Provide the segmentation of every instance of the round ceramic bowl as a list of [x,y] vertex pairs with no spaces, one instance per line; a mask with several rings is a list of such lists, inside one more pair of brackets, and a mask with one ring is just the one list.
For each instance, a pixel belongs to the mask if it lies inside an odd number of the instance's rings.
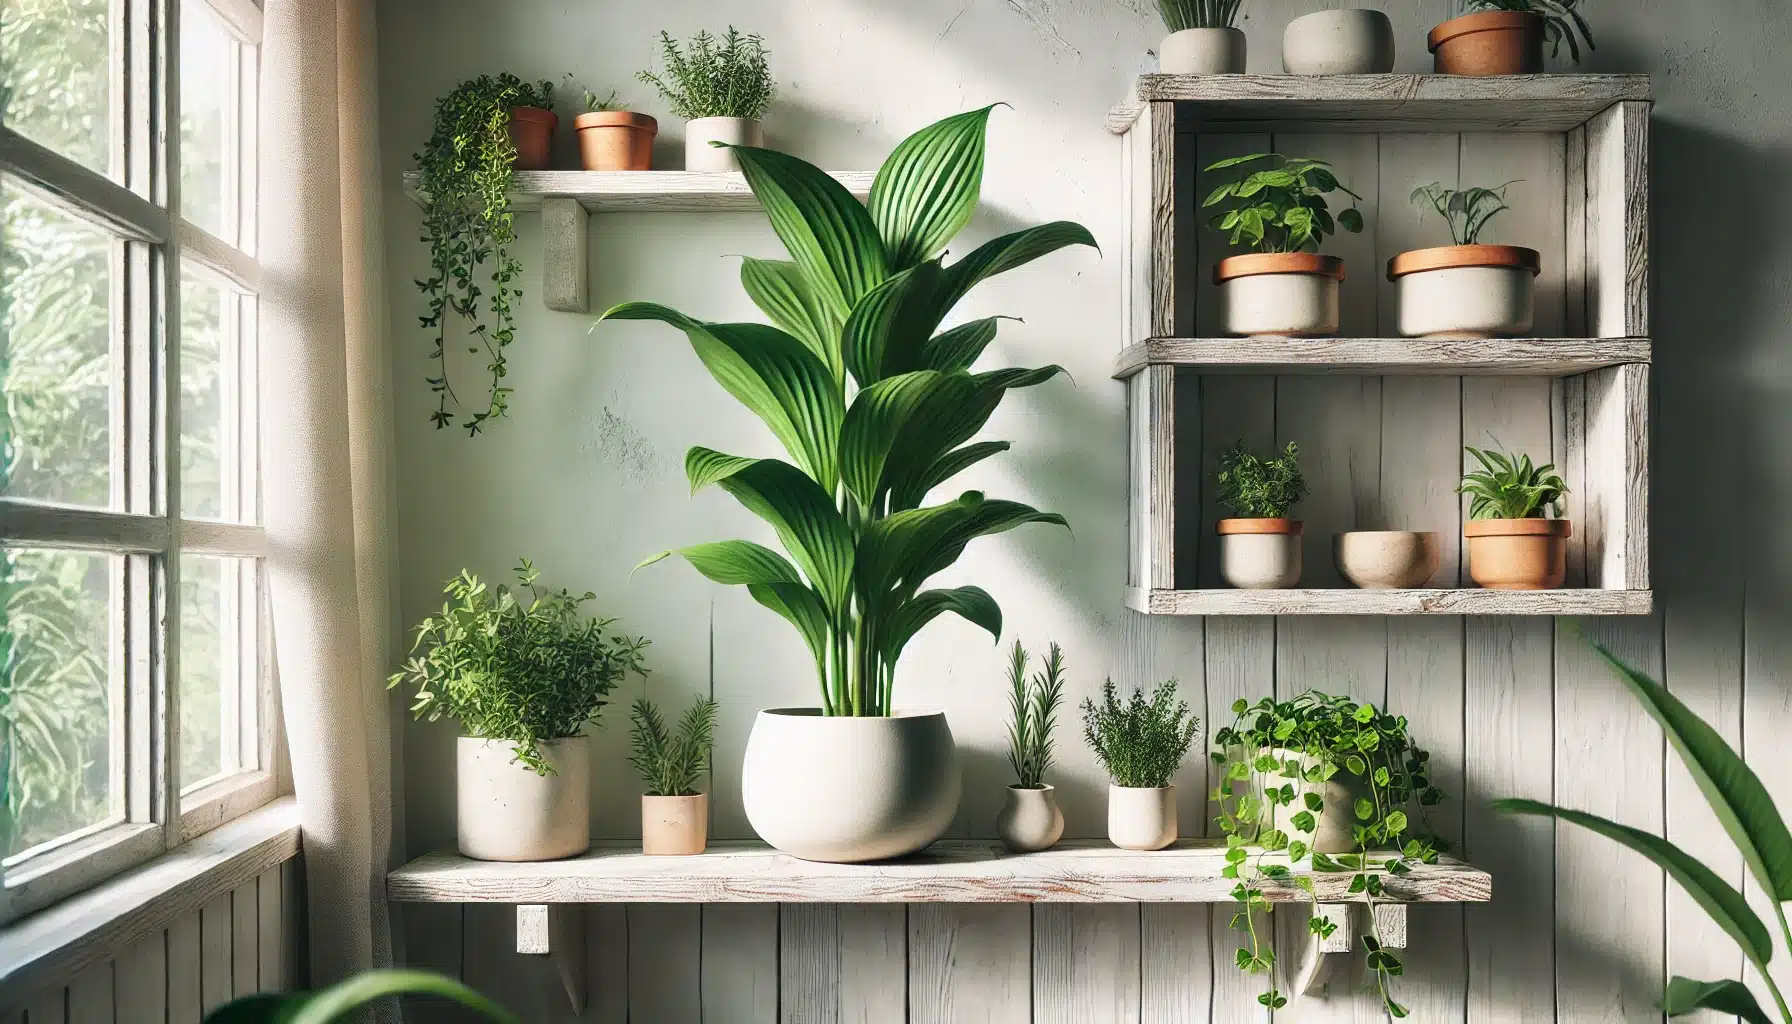
[[1318,11],[1295,19],[1288,24],[1283,39],[1283,66],[1286,73],[1298,75],[1385,74],[1392,71],[1396,55],[1395,36],[1391,22],[1383,12],[1361,9]]
[[1437,571],[1440,563],[1440,545],[1437,533],[1405,531],[1354,531],[1337,534],[1334,538],[1334,557],[1340,573],[1355,586],[1366,589],[1413,589],[1425,586]]

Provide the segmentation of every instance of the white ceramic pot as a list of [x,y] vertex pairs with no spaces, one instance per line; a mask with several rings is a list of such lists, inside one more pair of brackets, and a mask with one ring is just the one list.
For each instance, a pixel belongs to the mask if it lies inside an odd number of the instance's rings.
[[1162,40],[1158,49],[1160,72],[1167,74],[1243,74],[1246,69],[1246,37],[1241,30],[1234,28],[1194,28],[1171,33]]
[[736,157],[730,149],[710,145],[711,142],[758,147],[764,147],[761,122],[751,119],[731,117],[709,117],[686,121],[685,150],[685,169],[691,171],[740,171]]
[[[1298,839],[1308,843],[1313,852],[1329,854],[1351,853],[1356,849],[1353,830],[1355,793],[1341,769],[1332,779],[1322,783],[1309,783],[1303,779],[1291,780],[1277,772],[1262,778],[1263,784],[1278,787],[1289,782],[1295,786],[1295,798],[1292,804],[1276,805],[1272,810],[1272,827],[1283,832],[1291,839]],[[1305,797],[1309,793],[1320,795],[1325,813],[1315,815],[1315,831],[1309,836],[1298,831],[1292,819],[1307,807]],[[1301,759],[1303,771],[1314,763],[1303,755],[1288,750],[1272,750],[1271,754],[1284,762],[1292,758]]]
[[826,717],[816,708],[783,708],[760,711],[748,741],[742,773],[742,796],[747,819],[760,837],[777,849],[806,860],[845,863],[892,858],[917,851],[939,837],[951,823],[959,802],[961,781],[955,745],[943,710],[901,709],[885,718]]
[[1535,281],[1540,269],[1539,255],[1533,250],[1509,246],[1475,245],[1443,247],[1402,253],[1390,261],[1388,277],[1397,284],[1400,334],[1411,337],[1480,339],[1527,334],[1534,326]]
[[1215,268],[1215,279],[1221,290],[1225,330],[1234,335],[1326,336],[1339,333],[1339,287],[1344,275],[1342,260],[1310,253],[1272,253],[1235,256],[1221,261]]
[[1123,849],[1147,851],[1163,849],[1176,841],[1178,829],[1174,785],[1158,788],[1134,788],[1109,784],[1108,829],[1110,842]]
[[459,852],[470,858],[497,861],[543,861],[575,856],[589,849],[589,755],[585,737],[540,742],[539,747],[555,774],[541,776],[515,760],[515,743],[460,737],[457,748],[457,831]]
[[997,818],[997,832],[1006,847],[1013,852],[1034,852],[1051,848],[1061,838],[1065,824],[1063,814],[1057,803],[1054,786],[1046,785],[1036,789],[1010,785],[1007,789],[1007,799]]
[[1390,20],[1381,11],[1358,9],[1319,11],[1296,19],[1285,28],[1282,56],[1284,72],[1298,75],[1385,74],[1393,70],[1396,54],[1395,37]]
[[1221,576],[1228,584],[1238,589],[1281,589],[1296,586],[1302,573],[1302,524],[1297,520],[1262,518],[1229,518],[1217,521],[1216,529],[1220,536]]
[[1333,548],[1335,562],[1341,574],[1355,586],[1367,589],[1411,589],[1425,586],[1437,571],[1440,563],[1440,546],[1437,534],[1430,532],[1396,531],[1352,531],[1335,535]]

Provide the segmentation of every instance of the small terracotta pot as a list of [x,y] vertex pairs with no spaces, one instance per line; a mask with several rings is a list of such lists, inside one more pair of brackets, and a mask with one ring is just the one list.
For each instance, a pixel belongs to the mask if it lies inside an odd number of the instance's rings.
[[643,854],[656,856],[684,856],[700,854],[705,850],[708,827],[708,798],[706,793],[686,796],[642,796],[642,820]]
[[541,170],[549,167],[552,137],[558,121],[557,116],[550,110],[527,106],[512,107],[509,128],[510,138],[517,151],[514,168],[518,170]]
[[1436,26],[1428,35],[1428,47],[1434,56],[1434,70],[1436,74],[1474,76],[1534,74],[1543,72],[1544,21],[1540,15],[1523,11],[1486,11],[1455,18]]
[[1560,588],[1565,580],[1566,541],[1571,534],[1571,522],[1564,519],[1471,519],[1463,525],[1467,540],[1470,576],[1480,587],[1499,590],[1545,590]]
[[1336,257],[1303,252],[1286,253],[1254,253],[1225,258],[1215,265],[1214,281],[1222,290],[1225,330],[1236,335],[1316,336],[1335,335],[1339,328],[1339,287],[1344,277],[1344,262]]
[[1238,589],[1280,589],[1296,586],[1302,571],[1302,522],[1286,518],[1228,518],[1216,521],[1216,532],[1220,535],[1221,575],[1228,584]]
[[595,171],[647,171],[652,167],[652,147],[657,131],[657,120],[651,116],[630,111],[612,110],[588,112],[578,115],[574,123],[584,169]]
[[1420,249],[1402,253],[1389,260],[1387,278],[1396,284],[1399,302],[1399,330],[1406,337],[1480,339],[1527,334],[1535,324],[1535,281],[1540,271],[1540,257],[1536,250],[1514,246],[1477,244]]

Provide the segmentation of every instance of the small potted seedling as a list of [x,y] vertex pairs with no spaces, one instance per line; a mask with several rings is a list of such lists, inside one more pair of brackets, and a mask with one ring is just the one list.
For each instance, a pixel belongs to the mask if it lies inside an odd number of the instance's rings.
[[1054,732],[1057,716],[1063,702],[1064,662],[1060,645],[1051,643],[1043,670],[1028,677],[1029,655],[1017,639],[1012,648],[1008,678],[1010,689],[1009,760],[1017,781],[1007,787],[1007,802],[997,818],[997,832],[1007,848],[1015,852],[1033,852],[1050,848],[1062,837],[1065,819],[1057,803],[1054,787],[1044,782],[1044,772],[1054,763]]
[[1562,587],[1566,574],[1566,543],[1571,534],[1571,521],[1562,518],[1562,498],[1569,490],[1552,465],[1534,466],[1530,457],[1464,447],[1482,468],[1465,475],[1459,492],[1470,496],[1469,521],[1464,524],[1471,578],[1483,588],[1505,590],[1542,590]]
[[1463,14],[1435,27],[1428,36],[1428,46],[1433,55],[1436,74],[1475,76],[1533,74],[1543,72],[1543,45],[1549,43],[1552,56],[1558,56],[1565,42],[1575,63],[1580,62],[1580,41],[1584,41],[1589,51],[1595,47],[1587,23],[1578,10],[1581,0],[1462,0]]
[[1105,681],[1100,705],[1087,697],[1082,704],[1086,741],[1110,777],[1108,820],[1109,841],[1122,849],[1159,850],[1173,843],[1179,834],[1173,779],[1192,744],[1200,724],[1186,701],[1178,699],[1175,679],[1160,684],[1148,700],[1142,689],[1135,689],[1130,698],[1123,703],[1112,680]]
[[1246,69],[1246,36],[1234,25],[1243,0],[1158,0],[1158,9],[1170,33],[1158,46],[1159,71],[1166,74],[1242,74]]
[[1494,188],[1447,189],[1436,183],[1418,187],[1410,197],[1415,204],[1432,208],[1448,225],[1453,245],[1401,252],[1390,260],[1386,276],[1396,285],[1399,303],[1399,328],[1403,336],[1480,339],[1525,334],[1534,324],[1535,282],[1541,268],[1538,251],[1517,246],[1480,244],[1480,236],[1493,217],[1508,209],[1504,198],[1510,182]]
[[1292,507],[1306,496],[1307,486],[1298,466],[1298,446],[1290,441],[1280,455],[1262,460],[1247,450],[1242,439],[1222,455],[1217,477],[1220,503],[1236,514],[1215,523],[1220,539],[1221,575],[1229,585],[1243,589],[1273,589],[1294,587],[1302,573],[1302,522],[1288,517]]
[[731,26],[720,40],[702,30],[683,48],[663,30],[661,34],[664,75],[644,70],[637,75],[640,81],[657,89],[669,103],[675,115],[686,119],[685,168],[691,171],[737,171],[741,169],[729,146],[764,146],[761,120],[773,97],[775,89],[761,35],[743,35]]
[[1363,218],[1354,205],[1333,215],[1325,196],[1339,191],[1355,199],[1362,198],[1340,183],[1327,162],[1272,153],[1234,157],[1208,165],[1208,172],[1236,169],[1240,177],[1214,188],[1201,205],[1222,208],[1210,219],[1214,228],[1227,234],[1231,245],[1247,247],[1252,252],[1223,259],[1215,266],[1214,279],[1222,290],[1225,330],[1236,335],[1334,336],[1339,330],[1339,286],[1344,276],[1343,260],[1316,252],[1325,238],[1340,229],[1354,233],[1363,230]]
[[630,111],[613,90],[606,98],[587,90],[583,93],[587,110],[576,117],[574,123],[584,169],[592,171],[643,171],[651,169],[653,144],[657,131],[657,120],[648,115]]
[[641,800],[643,853],[649,855],[694,855],[704,852],[709,818],[707,795],[696,788],[708,771],[717,707],[713,700],[700,696],[683,715],[675,732],[669,729],[655,706],[645,698],[637,699],[632,708],[632,752],[629,758],[648,788]]

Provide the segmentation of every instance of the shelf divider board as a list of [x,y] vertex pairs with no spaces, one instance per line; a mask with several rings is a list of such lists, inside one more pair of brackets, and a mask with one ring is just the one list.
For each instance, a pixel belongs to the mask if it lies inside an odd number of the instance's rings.
[[1159,590],[1127,589],[1127,606],[1138,613],[1160,615],[1252,616],[1279,615],[1487,615],[1570,616],[1647,615],[1653,610],[1653,591],[1594,588],[1580,588],[1537,591],[1508,591],[1473,588],[1396,590],[1339,588],[1258,590],[1223,589]]
[[1261,336],[1257,337],[1186,338],[1152,337],[1124,349],[1116,359],[1113,377],[1123,380],[1148,366],[1167,365],[1191,367],[1204,374],[1227,373],[1271,374],[1456,375],[1468,374],[1566,376],[1626,363],[1650,363],[1653,343],[1647,338],[1520,338],[1485,340],[1410,338],[1305,338]]

